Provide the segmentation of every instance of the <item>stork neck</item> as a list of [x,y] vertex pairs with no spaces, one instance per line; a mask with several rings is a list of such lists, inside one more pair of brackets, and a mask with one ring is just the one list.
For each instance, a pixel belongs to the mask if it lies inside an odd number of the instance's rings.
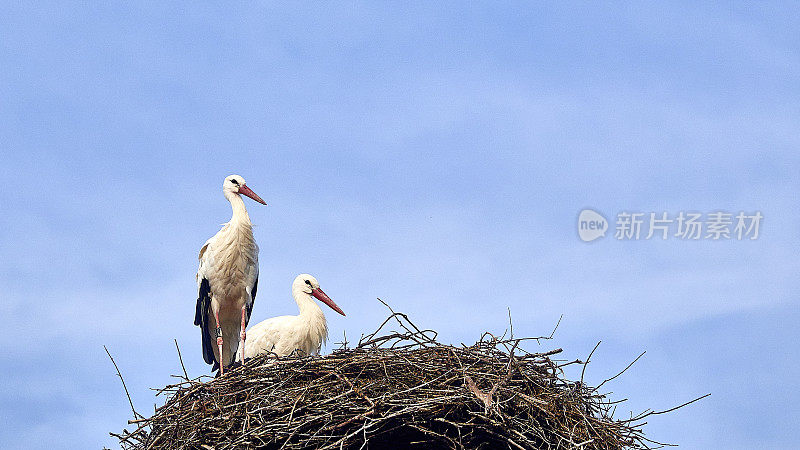
[[307,293],[302,289],[293,289],[293,295],[300,311],[298,318],[301,325],[300,333],[305,334],[309,346],[304,350],[312,354],[318,352],[321,344],[327,340],[327,323],[323,312],[319,305],[315,302],[311,295]]
[[311,295],[300,290],[301,291],[294,291],[293,294],[295,300],[298,306],[301,317],[309,319],[323,317],[324,321],[324,315],[318,304],[316,303]]
[[244,202],[240,195],[236,194],[233,194],[228,197],[232,207],[232,214],[231,223],[240,223],[251,224],[250,219],[244,204]]

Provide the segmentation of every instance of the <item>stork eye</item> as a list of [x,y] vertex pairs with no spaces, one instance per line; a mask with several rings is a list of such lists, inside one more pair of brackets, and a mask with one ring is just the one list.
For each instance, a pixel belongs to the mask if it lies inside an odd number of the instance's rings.
[[310,286],[311,286],[311,282],[309,280],[305,280],[305,283]]
[[235,179],[231,179],[231,182],[236,185],[238,186],[239,184],[239,182]]

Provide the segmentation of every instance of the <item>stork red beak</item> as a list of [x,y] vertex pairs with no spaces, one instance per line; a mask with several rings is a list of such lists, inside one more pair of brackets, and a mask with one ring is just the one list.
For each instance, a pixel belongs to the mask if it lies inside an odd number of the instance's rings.
[[332,299],[319,288],[314,288],[311,293],[314,297],[327,305],[335,311],[344,316],[347,315],[334,303]]
[[262,204],[266,205],[265,201],[260,198],[257,194],[250,189],[250,188],[243,184],[239,188],[238,193],[247,196],[256,201]]

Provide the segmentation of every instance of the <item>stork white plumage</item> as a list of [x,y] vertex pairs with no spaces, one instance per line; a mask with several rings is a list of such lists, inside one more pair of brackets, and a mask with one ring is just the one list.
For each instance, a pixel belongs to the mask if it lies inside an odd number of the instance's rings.
[[318,354],[322,343],[327,339],[327,322],[322,310],[312,297],[316,298],[344,316],[344,312],[320,289],[318,281],[312,276],[307,274],[301,274],[296,277],[292,285],[292,294],[298,306],[300,314],[296,316],[281,316],[268,319],[257,324],[248,331],[244,355],[249,358],[262,354],[270,353],[279,356],[289,355],[297,350],[304,355]]
[[[252,225],[241,195],[245,195],[262,204],[267,204],[245,184],[245,180],[240,175],[230,175],[224,179],[223,193],[232,205],[232,218],[221,230],[204,244],[199,253],[199,267],[196,277],[198,285],[198,296],[194,324],[201,327],[203,359],[222,375],[225,367],[233,362],[240,343],[246,340],[245,328],[250,316],[257,291],[258,279],[258,249],[252,233]],[[216,336],[216,347],[212,343],[212,335]]]

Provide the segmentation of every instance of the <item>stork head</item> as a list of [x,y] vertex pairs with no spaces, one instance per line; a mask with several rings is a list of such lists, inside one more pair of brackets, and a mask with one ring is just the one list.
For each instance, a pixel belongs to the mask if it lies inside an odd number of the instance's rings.
[[333,301],[330,297],[322,291],[316,278],[308,274],[300,274],[295,279],[292,287],[294,292],[302,292],[312,296],[324,303],[341,315],[346,316],[346,315]]
[[260,203],[266,205],[266,203],[254,192],[245,184],[245,180],[239,175],[234,174],[225,178],[223,185],[223,192],[228,199],[230,195],[239,194],[247,196]]

